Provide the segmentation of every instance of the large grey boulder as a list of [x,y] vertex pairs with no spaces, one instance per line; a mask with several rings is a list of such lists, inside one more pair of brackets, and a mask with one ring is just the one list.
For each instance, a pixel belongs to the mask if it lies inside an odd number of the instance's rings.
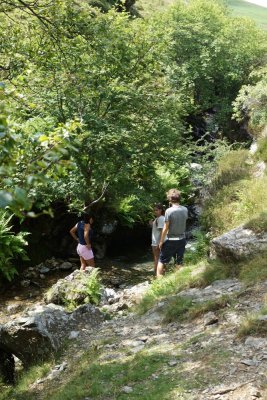
[[44,300],[46,304],[52,303],[60,305],[75,304],[75,305],[84,304],[88,295],[87,290],[87,284],[91,274],[95,269],[91,267],[87,267],[85,271],[76,270],[72,273],[63,279],[58,280],[56,284],[52,286],[44,296]]
[[79,307],[73,312],[66,312],[63,307],[52,304],[44,305],[39,305],[29,310],[22,316],[4,325],[0,325],[0,348],[10,354],[13,354],[21,360],[25,366],[32,364],[39,360],[49,358],[55,351],[59,349],[72,330],[76,330],[85,325],[96,326],[100,324],[103,320],[103,316],[99,310],[91,304],[87,304]]
[[267,249],[267,232],[261,233],[256,233],[249,229],[247,229],[242,226],[240,226],[212,240],[212,254],[217,257],[229,260],[236,261],[242,260],[248,257]]

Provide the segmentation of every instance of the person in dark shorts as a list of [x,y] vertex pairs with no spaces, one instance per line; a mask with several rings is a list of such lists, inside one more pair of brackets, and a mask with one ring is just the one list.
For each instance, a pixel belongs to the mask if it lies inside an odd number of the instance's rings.
[[158,278],[164,275],[165,269],[165,265],[169,263],[173,256],[174,257],[177,269],[179,269],[183,262],[183,258],[185,250],[186,241],[185,234],[186,227],[186,223],[188,216],[188,212],[187,208],[179,204],[180,200],[180,192],[176,189],[170,189],[167,193],[167,198],[171,205],[165,212],[165,221],[160,240],[159,244],[160,252],[159,261],[157,267],[157,276]]
[[71,236],[78,242],[77,252],[80,257],[81,265],[80,269],[84,271],[87,265],[93,267],[95,266],[94,260],[94,256],[92,248],[92,230],[91,226],[93,222],[93,217],[88,214],[84,214],[81,221],[78,222],[70,231]]

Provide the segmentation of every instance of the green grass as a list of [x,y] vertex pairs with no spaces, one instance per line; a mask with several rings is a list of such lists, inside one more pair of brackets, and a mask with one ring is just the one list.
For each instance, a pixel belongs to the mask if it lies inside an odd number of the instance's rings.
[[247,222],[244,226],[246,228],[250,229],[256,233],[260,233],[267,232],[267,211],[263,212],[262,212],[254,218]]
[[267,314],[267,306],[265,306],[259,313],[252,315],[248,315],[241,324],[238,331],[238,335],[239,337],[243,337],[251,335],[256,336],[267,336],[267,325],[266,320],[260,320],[261,315],[262,316],[266,316]]
[[[192,399],[187,390],[203,389],[210,384],[219,384],[219,379],[216,366],[225,364],[229,358],[229,353],[217,346],[208,346],[204,348],[195,349],[195,344],[201,342],[203,335],[199,335],[183,344],[165,343],[164,345],[152,344],[137,354],[131,354],[125,349],[123,354],[120,349],[120,355],[119,359],[107,357],[110,351],[99,345],[100,349],[89,349],[76,362],[71,364],[61,377],[61,382],[57,380],[47,383],[41,393],[42,400],[81,400],[87,397],[98,400],[140,400],[174,400],[180,398]],[[23,392],[23,396],[14,391],[5,396],[0,400],[20,400],[24,399],[32,400],[40,397],[29,388]],[[124,393],[122,389],[125,385],[133,388],[132,393]],[[173,366],[168,365],[174,360],[178,363]],[[197,366],[192,369],[192,361]],[[190,369],[190,375],[188,371],[188,365]]]
[[234,303],[234,296],[230,297],[229,295],[223,295],[216,299],[203,302],[199,303],[194,303],[192,299],[186,297],[178,296],[174,299],[169,302],[168,305],[163,312],[165,315],[164,322],[168,323],[179,320],[182,321],[186,320],[189,321],[199,317],[210,311],[217,311],[224,308],[230,304]]
[[17,383],[15,387],[3,385],[4,384],[0,383],[0,400],[36,400],[36,394],[29,390],[30,385],[37,380],[47,375],[47,373],[51,370],[52,366],[52,362],[45,362],[45,363],[38,365],[32,367],[26,371],[22,369],[19,374],[18,372]]
[[254,20],[259,26],[265,30],[267,30],[267,8],[263,7],[240,0],[228,0],[227,3],[230,8],[231,9],[234,16],[237,16],[248,17]]
[[266,251],[260,252],[255,256],[245,262],[241,263],[239,278],[243,281],[249,285],[254,284],[260,281],[263,281],[267,279],[267,249]]
[[139,314],[143,314],[153,307],[160,299],[179,292],[184,289],[197,286],[199,280],[199,276],[198,269],[204,266],[200,263],[196,265],[185,266],[178,271],[171,273],[167,273],[162,279],[158,279],[152,282],[152,283],[146,294],[144,296],[139,304],[137,305],[136,310]]

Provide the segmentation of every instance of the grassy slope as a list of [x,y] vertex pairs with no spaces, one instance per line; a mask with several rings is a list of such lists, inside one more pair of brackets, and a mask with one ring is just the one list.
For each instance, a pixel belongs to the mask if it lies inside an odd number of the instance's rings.
[[[227,0],[226,2],[229,6],[232,11],[233,15],[237,16],[248,17],[252,19],[263,29],[267,30],[267,8],[252,4],[242,0]],[[142,15],[147,16],[151,14],[156,11],[164,11],[169,6],[175,4],[176,0],[137,0],[136,3],[137,7]]]
[[254,20],[255,20],[258,25],[262,28],[266,30],[267,30],[267,8],[263,7],[253,4],[240,0],[228,0],[227,2],[232,10],[233,14],[237,16],[242,16],[249,17]]

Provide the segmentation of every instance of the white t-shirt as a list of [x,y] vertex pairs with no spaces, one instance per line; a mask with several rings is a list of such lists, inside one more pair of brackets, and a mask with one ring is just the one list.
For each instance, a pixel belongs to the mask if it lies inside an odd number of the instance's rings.
[[161,237],[161,233],[164,226],[165,221],[165,217],[164,216],[160,216],[153,221],[152,230],[152,246],[158,246]]

